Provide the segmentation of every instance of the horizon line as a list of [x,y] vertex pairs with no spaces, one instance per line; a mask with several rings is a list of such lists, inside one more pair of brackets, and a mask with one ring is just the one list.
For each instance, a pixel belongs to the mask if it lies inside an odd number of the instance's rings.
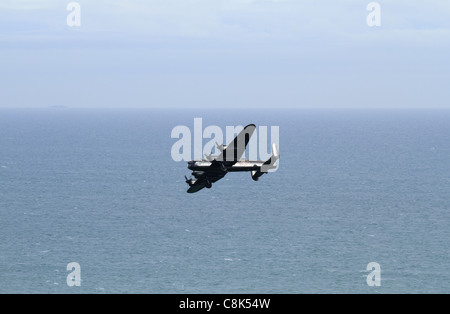
[[261,107],[253,107],[231,106],[227,107],[223,106],[218,107],[198,106],[180,106],[174,107],[170,106],[166,107],[161,106],[145,107],[79,107],[59,106],[37,107],[0,107],[0,110],[10,109],[43,110],[52,110],[56,111],[71,110],[100,110],[98,109],[107,110],[122,110],[126,109],[133,110],[176,110],[183,109],[190,110],[188,109],[217,110],[231,109],[248,110],[319,110],[346,110],[350,109],[355,110],[427,110],[443,110],[441,109],[449,110],[450,107],[443,107],[439,106],[435,107],[397,107],[360,107],[352,106],[328,107],[322,106],[312,107],[269,107],[265,106]]

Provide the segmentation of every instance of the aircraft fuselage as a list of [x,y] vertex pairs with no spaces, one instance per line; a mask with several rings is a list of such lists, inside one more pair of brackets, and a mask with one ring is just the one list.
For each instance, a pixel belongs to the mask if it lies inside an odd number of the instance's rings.
[[[222,161],[223,168],[222,169],[228,172],[235,172],[252,171],[259,170],[265,162],[261,161],[240,161],[236,162]],[[188,169],[195,171],[204,171],[209,170],[213,162],[205,160],[200,161],[188,161]]]

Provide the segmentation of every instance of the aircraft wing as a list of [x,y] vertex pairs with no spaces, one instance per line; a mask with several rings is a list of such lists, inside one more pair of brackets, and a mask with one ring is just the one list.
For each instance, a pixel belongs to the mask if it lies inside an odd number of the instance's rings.
[[212,171],[210,172],[206,171],[205,174],[198,178],[196,180],[189,188],[186,193],[194,193],[199,191],[207,186],[209,180],[209,185],[223,178],[226,174],[225,172],[220,173],[218,172]]
[[244,153],[247,146],[252,135],[256,128],[255,124],[248,124],[236,137],[215,159],[218,161],[231,161],[235,162],[239,161]]

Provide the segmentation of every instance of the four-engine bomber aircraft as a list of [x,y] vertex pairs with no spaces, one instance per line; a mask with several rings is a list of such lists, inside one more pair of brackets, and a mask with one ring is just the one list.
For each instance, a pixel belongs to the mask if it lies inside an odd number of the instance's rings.
[[268,170],[276,168],[275,163],[279,158],[279,154],[274,142],[272,145],[272,156],[266,161],[240,161],[243,154],[256,127],[253,123],[245,127],[228,146],[220,145],[216,143],[218,148],[222,153],[217,156],[211,156],[211,154],[201,161],[188,161],[188,169],[193,170],[192,174],[195,179],[191,178],[189,179],[185,176],[186,182],[189,186],[188,193],[194,193],[204,188],[211,188],[213,183],[221,179],[229,172],[251,171],[251,176],[254,181],[258,181],[259,177],[268,172]]

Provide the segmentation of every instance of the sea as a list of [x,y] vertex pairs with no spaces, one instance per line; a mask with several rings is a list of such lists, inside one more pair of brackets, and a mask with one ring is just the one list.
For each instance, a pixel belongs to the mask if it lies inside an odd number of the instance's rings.
[[[251,294],[356,293],[450,293],[450,110],[428,109],[231,109],[191,108],[165,109],[99,109],[45,108],[39,109],[0,109],[0,293],[121,293],[182,294],[224,293]],[[194,118],[202,118],[203,127],[214,125],[223,128],[253,123],[257,126],[279,126],[279,169],[253,182],[249,173],[230,173],[211,188],[188,195],[184,175],[190,175],[185,161],[175,162],[170,151],[178,139],[170,137],[174,126],[183,125],[194,131]]]

